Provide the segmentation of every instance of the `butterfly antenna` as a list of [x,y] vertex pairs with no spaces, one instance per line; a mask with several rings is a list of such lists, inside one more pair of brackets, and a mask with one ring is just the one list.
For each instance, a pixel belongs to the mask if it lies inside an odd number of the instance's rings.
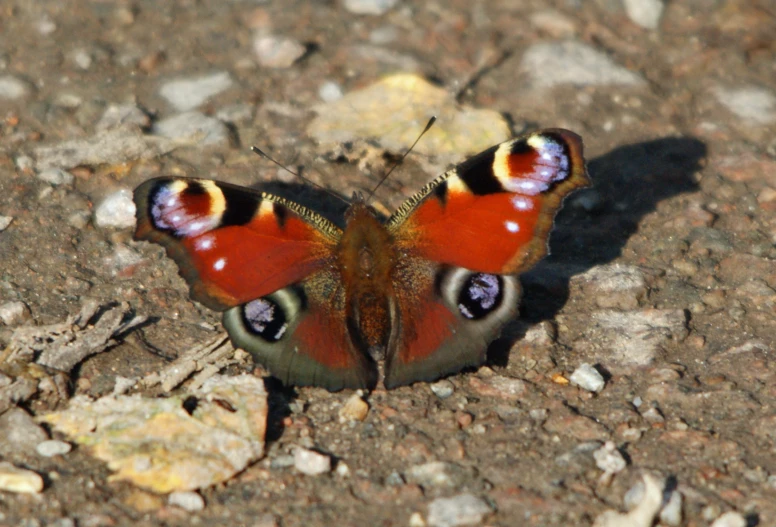
[[437,116],[432,116],[427,123],[425,127],[413,143],[401,157],[400,159],[396,161],[393,165],[373,189],[369,192],[367,201],[372,198],[377,190],[388,178],[391,174],[404,160],[413,149],[426,132],[431,128],[437,119]]
[[258,155],[270,161],[282,169],[297,177],[306,183],[317,188],[335,198],[343,202],[347,205],[351,205],[347,200],[321,185],[305,177],[298,172],[293,171],[270,156],[266,152],[255,146],[251,146],[250,149]]

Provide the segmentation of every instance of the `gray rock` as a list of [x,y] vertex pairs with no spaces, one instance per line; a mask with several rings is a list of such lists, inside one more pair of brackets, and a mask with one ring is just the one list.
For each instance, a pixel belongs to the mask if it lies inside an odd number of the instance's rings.
[[209,117],[199,112],[192,111],[179,114],[160,121],[153,126],[152,131],[157,135],[181,141],[206,146],[214,145],[227,146],[229,142],[229,130],[223,122],[215,118]]
[[430,389],[435,395],[441,399],[445,399],[453,395],[454,391],[454,385],[448,380],[444,379],[430,384]]
[[36,445],[48,439],[48,435],[42,427],[36,423],[32,417],[25,411],[20,408],[11,408],[0,416],[0,455],[6,457],[18,454],[34,454]]
[[8,228],[13,220],[13,217],[9,216],[4,216],[0,215],[0,232],[1,232]]
[[438,498],[429,503],[428,510],[427,522],[430,527],[453,527],[463,525],[470,525],[480,523],[484,516],[492,512],[490,505],[483,500],[469,493],[465,493],[447,498]]
[[133,227],[136,222],[135,214],[136,208],[132,198],[132,192],[127,189],[122,189],[113,193],[104,199],[96,209],[94,216],[95,223],[98,227],[107,228],[126,228]]
[[646,83],[641,76],[617,64],[604,53],[584,43],[573,40],[556,42],[545,42],[532,45],[523,55],[521,68],[529,77],[535,86],[544,87],[566,84],[582,86],[611,85],[639,86]]
[[426,488],[452,488],[457,486],[463,481],[464,477],[463,471],[456,465],[451,463],[436,461],[413,466],[405,472],[404,477],[408,483],[414,483]]
[[68,453],[72,450],[72,446],[67,442],[56,440],[46,440],[36,444],[36,450],[38,454],[44,457],[53,457],[59,455],[63,455]]
[[573,372],[569,378],[571,383],[585,390],[596,393],[602,391],[605,385],[605,380],[599,371],[590,364],[586,363],[583,363]]
[[2,75],[0,78],[0,99],[6,99],[13,100],[22,98],[30,94],[32,90],[32,86],[28,83],[11,75]]
[[613,442],[607,441],[605,444],[593,452],[593,457],[599,469],[607,473],[613,474],[618,473],[625,469],[627,465],[627,463]]
[[142,128],[147,128],[151,123],[150,118],[146,112],[133,103],[127,103],[123,104],[110,104],[105,110],[95,127],[97,131],[112,129],[125,124],[134,124]]
[[579,284],[584,295],[592,297],[600,308],[615,308],[624,310],[635,309],[646,296],[648,290],[644,274],[638,267],[619,264],[612,264],[594,267],[588,271],[572,278],[572,284]]
[[174,107],[180,111],[192,110],[204,103],[210,98],[226,90],[232,86],[233,82],[228,72],[218,72],[213,74],[192,78],[175,80],[167,82],[160,88],[159,93]]
[[8,326],[15,326],[20,324],[31,317],[29,309],[25,303],[20,301],[12,301],[0,305],[0,322]]
[[259,63],[262,67],[281,69],[290,67],[307,52],[307,48],[302,44],[296,40],[288,37],[280,37],[276,36],[259,34],[255,38],[253,44],[253,49]]
[[67,186],[72,185],[74,181],[74,176],[69,172],[56,168],[50,168],[42,171],[37,175],[38,179],[54,186],[64,185]]
[[655,30],[658,26],[665,6],[661,0],[623,0],[625,9],[628,16],[634,23],[644,28]]
[[729,88],[719,87],[715,89],[714,93],[721,104],[741,119],[764,125],[776,122],[776,95],[771,91],[764,88],[752,86],[745,86],[736,88]]
[[395,6],[398,2],[398,0],[344,0],[344,7],[349,11],[356,14],[371,15],[381,15],[383,14]]

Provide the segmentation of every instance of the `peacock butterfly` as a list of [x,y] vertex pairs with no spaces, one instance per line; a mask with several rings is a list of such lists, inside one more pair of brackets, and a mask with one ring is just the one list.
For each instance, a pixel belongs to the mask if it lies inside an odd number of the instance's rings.
[[138,221],[134,239],[160,243],[179,266],[182,275],[190,285],[192,298],[212,309],[224,312],[223,323],[236,347],[243,348],[286,384],[321,386],[333,391],[345,388],[374,388],[382,370],[386,389],[420,381],[429,381],[484,362],[487,346],[499,333],[506,322],[516,316],[521,289],[517,277],[547,254],[547,239],[562,201],[572,190],[589,185],[579,136],[565,129],[547,129],[513,139],[484,151],[431,181],[385,221],[357,194],[346,211],[343,229],[301,205],[274,195],[211,180],[166,177],[149,180],[134,190]]

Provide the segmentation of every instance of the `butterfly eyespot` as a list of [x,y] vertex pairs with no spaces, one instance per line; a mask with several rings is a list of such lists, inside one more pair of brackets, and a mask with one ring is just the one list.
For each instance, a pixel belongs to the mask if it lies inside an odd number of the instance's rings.
[[246,303],[242,310],[245,327],[252,333],[269,342],[277,342],[282,338],[288,327],[288,322],[286,314],[280,305],[272,300],[267,298],[263,298]]
[[475,273],[470,275],[463,283],[463,287],[459,291],[457,304],[459,311],[465,318],[474,320],[483,318],[499,307],[503,299],[504,285],[503,279],[499,276],[495,275],[480,273]]

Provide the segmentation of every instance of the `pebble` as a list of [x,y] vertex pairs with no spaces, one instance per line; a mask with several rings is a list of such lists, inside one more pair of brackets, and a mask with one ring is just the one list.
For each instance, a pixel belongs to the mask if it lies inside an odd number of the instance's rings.
[[636,309],[646,296],[648,291],[646,280],[643,271],[635,266],[616,264],[597,266],[582,274],[572,278],[572,283],[579,284],[585,296],[592,296],[598,306],[605,309],[612,308],[627,310]]
[[529,20],[532,25],[538,29],[543,31],[554,38],[568,38],[574,35],[576,28],[574,21],[560,12],[553,9],[547,9],[530,14]]
[[574,40],[558,42],[545,42],[532,45],[523,55],[521,67],[537,87],[548,87],[565,84],[581,86],[614,85],[638,86],[645,83],[642,77],[617,64],[604,53],[584,43]]
[[740,513],[733,511],[728,511],[717,518],[711,525],[711,527],[746,527],[747,523],[746,519]]
[[105,110],[95,127],[97,131],[101,131],[117,127],[129,123],[138,125],[142,128],[147,128],[152,124],[149,116],[146,112],[136,105],[132,103],[125,104],[110,104]]
[[196,111],[192,111],[179,114],[157,122],[153,127],[153,133],[160,136],[183,141],[190,141],[199,145],[207,146],[214,145],[221,145],[225,146],[229,144],[229,131],[226,125],[217,119]]
[[191,110],[198,107],[212,97],[230,88],[233,82],[229,72],[217,72],[207,75],[193,78],[181,79],[170,81],[162,85],[159,92],[173,107],[180,111]]
[[298,447],[294,452],[294,465],[297,470],[307,475],[316,475],[331,472],[332,464],[330,456],[306,448]]
[[381,15],[383,14],[395,6],[398,2],[398,0],[344,0],[344,7],[352,13],[366,15]]
[[262,67],[281,69],[290,67],[299,59],[307,53],[307,48],[302,44],[296,40],[291,38],[260,34],[255,37],[253,44],[253,49],[259,63]]
[[396,27],[392,25],[387,25],[376,28],[369,33],[369,39],[370,43],[380,46],[395,42],[399,37],[399,33]]
[[479,395],[487,397],[497,397],[508,400],[519,400],[525,393],[527,389],[526,383],[519,379],[498,375],[481,379],[473,376],[469,378],[469,384]]
[[753,86],[747,86],[736,88],[717,87],[714,92],[720,103],[741,119],[764,125],[776,122],[776,95],[771,91],[764,88]]
[[583,363],[573,372],[569,378],[572,384],[580,387],[585,390],[596,393],[602,391],[605,385],[605,380],[599,371],[589,363]]
[[678,490],[673,490],[670,494],[670,496],[660,512],[659,517],[662,523],[670,527],[679,527],[682,522],[682,495]]
[[454,391],[454,387],[453,383],[445,379],[430,384],[430,389],[435,395],[441,399],[446,399],[453,395]]
[[457,486],[461,481],[461,472],[455,464],[438,461],[412,466],[405,472],[404,476],[407,482],[417,484],[425,488],[449,488]]
[[35,162],[32,157],[23,154],[18,156],[14,159],[14,163],[17,169],[21,172],[31,172],[34,166],[35,166]]
[[38,474],[29,470],[19,468],[7,462],[0,462],[0,490],[18,493],[40,493],[44,486],[42,477]]
[[33,418],[25,411],[18,407],[14,407],[0,415],[0,449],[0,455],[5,457],[15,454],[31,454],[35,452],[35,446],[40,443],[48,439],[48,435],[41,426],[37,424]]
[[650,527],[654,524],[654,520],[660,510],[663,498],[662,483],[650,475],[644,475],[643,480],[635,484],[626,494],[623,501],[628,513],[620,513],[613,510],[606,510],[595,519],[592,527]]
[[593,457],[598,468],[606,473],[613,474],[619,473],[626,468],[627,463],[613,442],[608,441],[602,446],[593,452]]
[[359,421],[365,421],[369,411],[369,406],[367,402],[362,399],[363,395],[360,390],[359,390],[350,397],[339,411],[339,423]]
[[56,31],[57,27],[56,23],[48,17],[45,16],[37,21],[36,26],[37,31],[43,36],[46,36]]
[[179,507],[190,512],[195,512],[203,510],[205,507],[205,502],[203,497],[199,493],[191,491],[176,491],[168,495],[168,504]]
[[84,70],[88,70],[91,66],[93,62],[93,57],[87,50],[83,49],[76,49],[71,55],[72,60],[80,69]]
[[662,0],[623,0],[625,9],[628,16],[634,23],[646,29],[657,29],[663,12],[664,6]]
[[31,90],[31,86],[26,82],[10,75],[0,75],[0,99],[6,99],[13,100],[22,98],[28,95]]
[[97,207],[94,214],[94,221],[97,226],[103,228],[126,228],[133,227],[136,222],[135,214],[136,208],[132,198],[132,192],[127,189],[121,189],[107,196]]
[[9,216],[1,216],[0,214],[0,232],[1,232],[8,228],[8,227],[11,223],[13,221],[13,217]]
[[30,313],[29,309],[25,303],[20,301],[12,301],[0,305],[0,321],[7,326],[17,326],[30,318]]
[[463,493],[458,495],[447,498],[438,498],[429,503],[427,521],[428,525],[432,527],[453,527],[461,525],[468,525],[480,523],[485,515],[489,514],[493,511],[488,503],[481,499],[469,493]]
[[332,81],[326,81],[319,87],[318,94],[321,99],[322,100],[327,103],[333,102],[342,98],[344,94],[340,85]]
[[37,175],[37,178],[54,186],[64,185],[67,186],[72,185],[74,181],[74,176],[67,171],[56,168],[50,168],[42,171]]
[[36,450],[38,454],[44,457],[52,457],[69,453],[72,449],[72,445],[66,442],[58,440],[46,440],[36,444]]

